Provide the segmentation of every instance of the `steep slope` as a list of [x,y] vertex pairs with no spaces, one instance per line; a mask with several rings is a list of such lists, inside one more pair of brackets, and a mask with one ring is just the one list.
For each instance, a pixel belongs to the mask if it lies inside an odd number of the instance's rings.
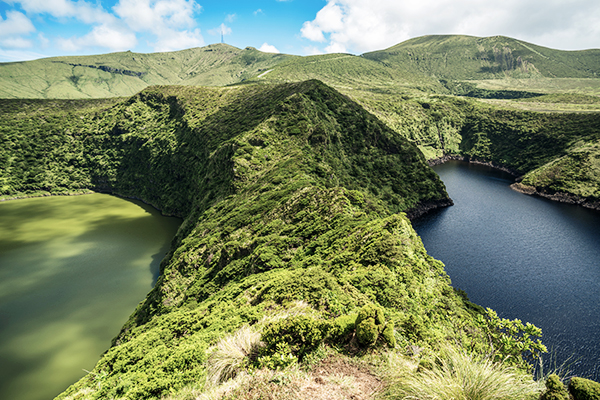
[[409,40],[384,50],[363,54],[365,58],[383,63],[388,66],[416,73],[422,73],[442,79],[453,80],[475,80],[503,78],[507,76],[519,78],[549,77],[556,78],[600,78],[600,50],[568,51],[556,50],[502,36],[486,37],[479,37],[455,35],[434,35],[420,37]]
[[[2,171],[4,195],[33,193],[42,189],[53,193],[90,188],[142,198],[167,212],[186,217],[161,268],[161,275],[154,289],[135,311],[93,371],[58,397],[64,399],[99,399],[112,398],[149,399],[177,393],[190,386],[202,391],[212,362],[210,346],[247,324],[261,335],[266,344],[258,354],[244,358],[245,368],[282,368],[309,358],[319,348],[358,349],[379,343],[394,347],[436,349],[447,341],[521,365],[521,351],[543,349],[528,339],[540,333],[532,326],[503,330],[498,318],[484,312],[453,290],[440,262],[429,257],[404,213],[420,204],[449,204],[444,188],[416,148],[349,99],[316,80],[292,84],[246,86],[230,88],[151,87],[128,99],[92,102],[3,100],[6,139],[0,148],[9,168]],[[44,181],[27,174],[20,180],[14,179],[17,168],[47,171]],[[355,326],[358,311],[373,310],[377,314],[364,325]],[[41,135],[56,145],[55,153],[37,146]],[[23,106],[46,109],[39,113],[22,113]],[[23,131],[12,130],[23,123]]]
[[286,55],[263,53],[253,48],[240,49],[224,44],[213,44],[205,47],[173,52],[145,54],[126,52],[92,56],[58,57],[25,62],[5,63],[0,64],[0,97],[7,98],[96,98],[122,96],[130,96],[150,85],[173,84],[222,86],[242,81],[290,57]]
[[[406,211],[423,201],[439,199],[440,186],[429,186],[438,179],[427,168],[417,173],[425,164],[422,156],[415,147],[397,136],[388,128],[353,102],[316,81],[296,85],[252,86],[219,89],[175,87],[148,89],[127,100],[98,100],[89,103],[90,108],[78,107],[87,103],[80,101],[64,101],[2,100],[4,113],[2,128],[4,171],[3,197],[41,191],[56,192],[87,187],[107,191],[117,191],[126,195],[136,193],[169,212],[184,216],[189,210],[191,200],[182,198],[175,200],[167,188],[180,184],[178,194],[194,195],[205,170],[179,172],[176,166],[199,164],[192,160],[204,160],[215,151],[214,144],[230,139],[240,132],[251,131],[272,118],[273,113],[281,114],[276,125],[270,128],[308,141],[310,145],[329,149],[320,156],[304,160],[303,165],[329,185],[344,185],[353,190],[364,173],[361,166],[385,165],[401,158],[397,167],[382,169],[380,178],[365,177],[359,185],[370,189],[397,211]],[[296,90],[309,86],[316,99],[293,94]],[[224,184],[210,183],[225,193],[232,184],[230,176]],[[386,156],[377,149],[372,157],[368,152],[373,143],[391,155]],[[328,156],[336,152],[336,166],[330,165]],[[328,110],[314,110],[314,103],[322,104]],[[199,136],[193,130],[203,130],[211,135]],[[232,144],[230,151],[236,150],[243,145]],[[369,139],[363,138],[366,131],[374,136]],[[188,112],[185,107],[194,107],[194,115]],[[343,130],[345,139],[335,136]],[[76,170],[78,174],[71,177],[67,174]],[[286,103],[281,100],[292,96]],[[241,169],[251,168],[240,164]],[[107,109],[99,109],[114,104]],[[44,173],[34,171],[54,171]]]

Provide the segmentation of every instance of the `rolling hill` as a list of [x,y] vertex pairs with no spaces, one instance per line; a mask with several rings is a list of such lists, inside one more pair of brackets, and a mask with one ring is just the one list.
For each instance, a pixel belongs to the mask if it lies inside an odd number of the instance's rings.
[[564,51],[551,49],[504,36],[482,37],[455,35],[435,35],[415,38],[396,45],[384,50],[366,53],[364,57],[394,68],[434,76],[440,79],[455,80],[471,80],[496,79],[508,77],[519,78],[600,78],[600,50]]
[[[159,281],[129,319],[93,371],[57,398],[62,399],[158,399],[208,387],[216,369],[210,366],[214,346],[246,326],[270,342],[257,357],[243,357],[249,368],[281,369],[320,356],[317,349],[331,348],[330,355],[345,353],[344,349],[399,345],[399,351],[410,344],[435,348],[458,337],[467,346],[505,358],[510,354],[515,364],[525,367],[520,350],[502,348],[501,341],[514,340],[535,351],[541,347],[495,327],[499,319],[467,301],[465,295],[453,290],[440,262],[429,257],[404,212],[411,213],[423,205],[446,205],[450,203],[443,185],[416,147],[351,100],[319,81],[209,89],[178,86],[149,87],[131,98],[93,101],[53,100],[2,100],[3,122],[0,178],[3,194],[68,193],[92,189],[143,199],[167,213],[185,218],[162,265]],[[364,329],[377,334],[369,339],[353,339],[358,313],[376,312]],[[524,338],[539,334],[529,329]],[[232,376],[224,374],[217,379],[225,381]]]
[[[217,44],[175,52],[144,54],[125,52],[93,56],[47,58],[33,61],[0,64],[0,98],[96,98],[130,96],[150,85],[183,85],[222,86],[247,82],[265,82],[278,83],[318,79],[339,90],[366,90],[378,93],[420,92],[464,94],[474,88],[475,84],[459,85],[464,81],[502,81],[508,79],[521,80],[519,91],[528,86],[523,81],[539,83],[543,79],[572,79],[571,86],[581,85],[578,80],[592,80],[596,91],[600,79],[600,50],[572,51],[555,50],[501,36],[483,38],[457,35],[442,36],[438,35],[415,38],[387,49],[356,56],[348,54],[330,54],[304,57],[279,54],[263,53],[253,48],[240,49],[224,44]],[[553,82],[545,82],[544,86],[552,86]]]
[[0,63],[0,98],[98,98],[128,96],[132,95],[151,85],[184,85],[221,86],[240,82],[265,70],[282,61],[294,57],[284,55],[263,53],[253,48],[240,49],[224,44],[216,44],[203,47],[174,52],[143,54],[125,52],[91,56],[57,57],[24,62]]

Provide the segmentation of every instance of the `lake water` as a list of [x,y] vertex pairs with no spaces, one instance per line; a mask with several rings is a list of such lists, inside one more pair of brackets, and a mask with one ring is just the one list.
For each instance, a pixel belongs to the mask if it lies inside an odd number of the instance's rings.
[[167,252],[181,220],[162,216],[154,209],[141,203],[102,194],[92,194],[80,196],[25,199],[0,203],[0,399],[47,400],[57,395],[92,369],[121,327],[138,304],[151,289],[158,275],[160,261]]
[[471,301],[496,310],[501,317],[530,322],[543,329],[543,342],[554,355],[545,357],[546,361],[552,359],[546,370],[566,363],[574,374],[600,381],[600,212],[522,194],[508,188],[513,179],[508,174],[483,166],[453,161],[433,168],[444,182],[455,205],[429,214],[414,222],[414,226],[429,253],[444,263],[454,286],[466,291]]

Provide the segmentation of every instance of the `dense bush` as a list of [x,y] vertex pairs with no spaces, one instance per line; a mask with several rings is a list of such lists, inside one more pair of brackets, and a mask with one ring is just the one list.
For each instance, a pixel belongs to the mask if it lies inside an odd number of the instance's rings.
[[546,381],[546,389],[540,397],[540,400],[569,400],[569,395],[564,385],[556,374],[551,374]]
[[570,381],[568,388],[569,391],[575,400],[600,400],[600,383],[586,379],[577,377],[573,377]]
[[286,357],[292,356],[301,362],[308,354],[317,349],[324,340],[327,332],[328,324],[322,321],[309,316],[300,315],[283,319],[270,324],[263,330],[262,339],[264,346],[259,357],[259,363],[272,368],[279,366],[278,362]]
[[367,304],[360,309],[356,321],[356,335],[358,343],[366,347],[370,347],[375,345],[379,339],[385,342],[388,346],[393,348],[395,345],[395,341],[393,323],[390,322],[386,323],[383,309],[372,304]]

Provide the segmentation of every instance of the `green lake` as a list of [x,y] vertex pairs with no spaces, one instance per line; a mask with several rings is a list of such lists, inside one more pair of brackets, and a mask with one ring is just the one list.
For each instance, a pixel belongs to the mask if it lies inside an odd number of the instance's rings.
[[178,218],[164,217],[156,210],[140,202],[127,200],[104,194],[92,194],[72,197],[62,196],[0,202],[0,399],[49,400],[90,371],[136,306],[151,289],[158,275],[160,262],[166,253],[181,222]]

